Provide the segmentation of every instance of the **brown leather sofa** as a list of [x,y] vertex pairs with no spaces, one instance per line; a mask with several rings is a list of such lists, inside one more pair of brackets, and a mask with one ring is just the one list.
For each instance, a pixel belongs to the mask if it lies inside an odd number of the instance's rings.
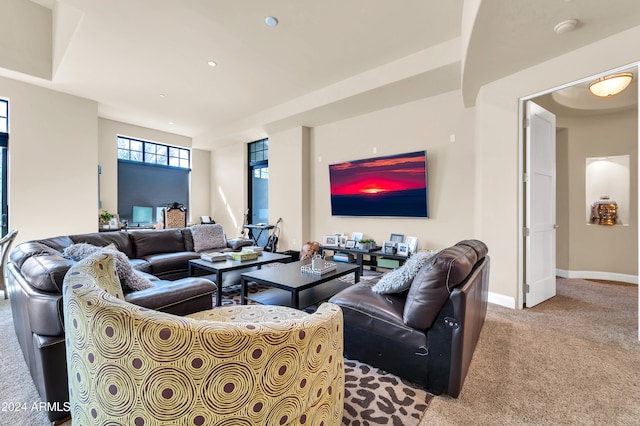
[[[68,416],[68,395],[63,314],[62,285],[66,273],[75,262],[62,256],[65,248],[77,243],[87,243],[102,247],[112,244],[128,256],[135,269],[142,271],[155,284],[152,288],[126,293],[125,298],[128,302],[148,308],[178,315],[185,315],[212,308],[212,296],[216,290],[216,284],[209,279],[198,277],[188,277],[188,260],[200,258],[200,253],[195,252],[190,228],[177,229],[117,231],[55,237],[21,243],[12,250],[7,268],[7,282],[16,334],[34,382],[42,400],[52,408],[47,414],[52,421]],[[216,251],[234,249],[230,247],[220,247]]]
[[437,394],[445,393],[457,398],[461,390],[486,316],[490,261],[487,246],[479,240],[465,240],[434,255],[421,268],[413,280],[408,291],[394,294],[378,294],[371,291],[372,283],[361,282],[344,290],[329,300],[342,307],[344,316],[345,357],[362,361],[425,387],[428,391]]

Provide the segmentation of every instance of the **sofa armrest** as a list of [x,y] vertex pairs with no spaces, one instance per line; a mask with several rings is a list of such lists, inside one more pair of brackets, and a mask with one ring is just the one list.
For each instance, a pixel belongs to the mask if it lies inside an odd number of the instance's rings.
[[457,398],[461,390],[469,368],[476,345],[479,339],[486,315],[488,294],[489,273],[490,259],[488,255],[478,263],[464,284],[454,289],[428,333],[430,356],[431,379],[433,387]]

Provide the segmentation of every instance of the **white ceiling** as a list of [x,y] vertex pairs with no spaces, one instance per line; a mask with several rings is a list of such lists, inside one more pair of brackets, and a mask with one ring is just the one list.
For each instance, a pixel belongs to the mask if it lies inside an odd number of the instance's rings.
[[[208,149],[251,131],[259,133],[295,125],[313,125],[462,87],[466,104],[474,104],[475,94],[481,85],[531,65],[640,24],[640,3],[636,0],[484,0],[480,5],[464,61],[462,36],[463,0],[269,0],[32,0],[52,10],[51,79],[38,78],[26,72],[0,68],[0,74],[98,101],[101,117],[194,137],[197,147]],[[580,23],[574,32],[558,36],[552,32],[557,21],[577,17]],[[281,22],[274,29],[265,25],[263,19],[271,14]],[[218,62],[216,67],[207,66],[209,59]]]

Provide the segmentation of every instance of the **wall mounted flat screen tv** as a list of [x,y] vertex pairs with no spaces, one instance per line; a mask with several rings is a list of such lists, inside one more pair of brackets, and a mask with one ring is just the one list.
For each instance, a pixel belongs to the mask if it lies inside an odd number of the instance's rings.
[[329,165],[331,209],[334,216],[373,216],[396,217],[428,217],[427,155],[425,150],[409,153],[358,160],[333,164]]

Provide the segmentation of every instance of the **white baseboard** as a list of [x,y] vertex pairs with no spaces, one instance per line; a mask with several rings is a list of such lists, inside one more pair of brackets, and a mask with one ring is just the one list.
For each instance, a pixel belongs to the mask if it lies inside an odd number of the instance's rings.
[[496,293],[488,292],[488,302],[509,308],[516,309],[516,303],[514,298]]
[[596,271],[571,271],[559,269],[556,269],[556,275],[562,278],[571,278],[592,279],[616,281],[634,284],[638,284],[638,275],[633,275],[617,273]]

